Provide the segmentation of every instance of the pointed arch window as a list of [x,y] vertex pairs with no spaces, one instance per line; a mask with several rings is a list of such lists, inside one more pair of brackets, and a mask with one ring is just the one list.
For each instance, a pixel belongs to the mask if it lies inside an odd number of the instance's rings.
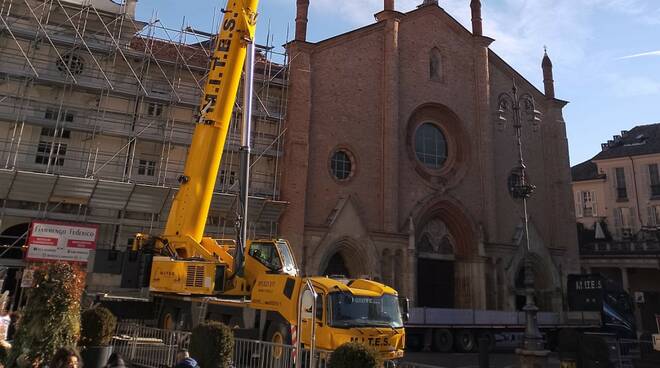
[[439,49],[434,47],[435,48],[431,49],[429,61],[429,76],[431,80],[442,81],[443,77],[443,64],[442,55]]

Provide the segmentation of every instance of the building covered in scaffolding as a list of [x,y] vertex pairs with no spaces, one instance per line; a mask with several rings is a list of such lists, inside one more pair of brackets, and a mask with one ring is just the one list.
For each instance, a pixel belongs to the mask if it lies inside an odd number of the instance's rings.
[[[22,267],[21,252],[30,224],[34,219],[97,224],[99,228],[96,257],[89,263],[96,274],[89,282],[100,290],[120,285],[122,267],[127,267],[122,252],[138,232],[159,233],[164,227],[170,203],[178,185],[177,178],[182,172],[207,69],[212,35],[186,26],[179,30],[170,29],[157,20],[145,22],[135,19],[136,0],[126,0],[122,5],[106,0],[0,0],[0,201],[1,260],[5,266]],[[286,204],[279,200],[281,141],[287,86],[286,58],[280,65],[269,61],[279,57],[268,46],[260,48],[256,68],[250,210],[250,236],[269,237],[277,234],[277,221]],[[233,237],[235,224],[238,186],[238,149],[240,142],[240,104],[238,100],[207,225],[207,234],[217,238]]]

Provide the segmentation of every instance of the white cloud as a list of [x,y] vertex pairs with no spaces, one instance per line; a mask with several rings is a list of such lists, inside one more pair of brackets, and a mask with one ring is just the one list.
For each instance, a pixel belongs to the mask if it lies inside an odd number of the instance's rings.
[[626,59],[642,57],[651,56],[660,56],[660,50],[656,50],[658,51],[654,51],[641,53],[630,55],[624,56],[619,59]]
[[[623,17],[631,17],[642,22],[642,17],[660,20],[660,2],[645,0],[502,0],[498,1],[483,1],[482,17],[484,21],[484,34],[495,39],[492,49],[523,74],[540,83],[540,64],[544,46],[548,46],[549,53],[554,63],[561,68],[572,69],[583,69],[585,64],[598,63],[593,60],[593,50],[589,50],[589,43],[598,36],[594,16],[599,12],[611,12]],[[354,27],[362,26],[373,23],[373,15],[382,9],[384,0],[310,0],[311,11],[330,17],[344,19]],[[440,0],[439,5],[467,28],[471,30],[469,0]],[[406,12],[415,9],[423,0],[395,0],[396,10]]]

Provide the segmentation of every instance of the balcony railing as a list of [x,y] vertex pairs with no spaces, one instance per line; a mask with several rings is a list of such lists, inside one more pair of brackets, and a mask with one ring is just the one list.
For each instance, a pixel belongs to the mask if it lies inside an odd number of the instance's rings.
[[608,242],[596,242],[580,245],[580,255],[608,256],[613,255],[621,256],[632,255],[660,255],[660,241],[624,241],[620,242],[614,241]]

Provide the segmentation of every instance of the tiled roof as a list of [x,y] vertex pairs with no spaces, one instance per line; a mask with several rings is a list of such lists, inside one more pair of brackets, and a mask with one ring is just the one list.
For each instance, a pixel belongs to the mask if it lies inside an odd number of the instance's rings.
[[603,174],[599,174],[597,169],[597,165],[590,160],[584,162],[572,167],[571,170],[572,181],[576,182],[579,181],[583,181],[603,178],[606,176]]
[[[142,51],[146,49],[150,49],[150,51],[157,60],[171,62],[180,62],[185,61],[186,64],[200,68],[208,68],[210,59],[208,55],[210,41],[208,41],[192,44],[183,44],[165,41],[153,38],[145,37],[138,35],[130,41],[130,47],[137,51]],[[270,63],[262,52],[257,52],[255,56],[256,66],[257,70],[262,70]],[[278,70],[282,66],[276,63],[270,65]]]
[[603,145],[603,150],[591,159],[593,160],[601,160],[621,157],[645,155],[651,154],[660,153],[660,123],[644,125],[635,127],[618,138],[616,138]]

